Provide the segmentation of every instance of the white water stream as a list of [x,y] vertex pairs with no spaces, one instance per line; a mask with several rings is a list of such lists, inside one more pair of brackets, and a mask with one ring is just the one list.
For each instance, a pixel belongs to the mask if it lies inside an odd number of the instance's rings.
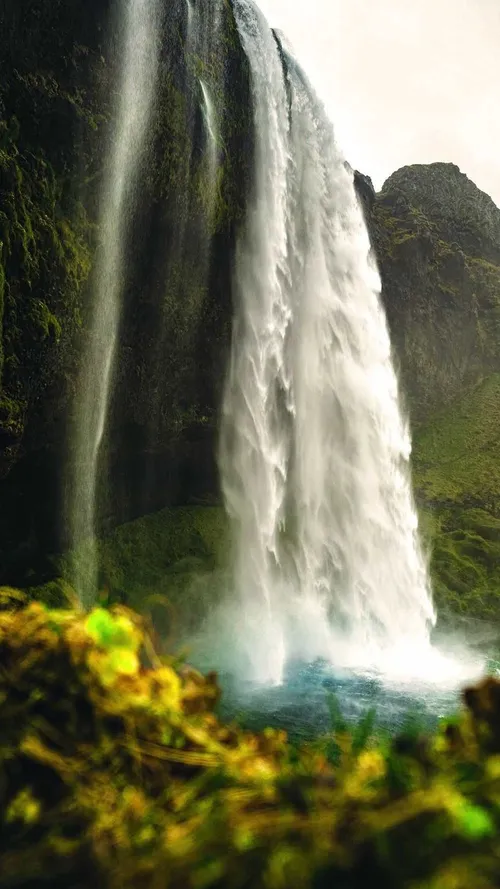
[[280,48],[265,20],[251,0],[235,0],[235,12],[242,42],[251,66],[256,138],[255,185],[247,224],[238,247],[235,272],[237,299],[231,360],[225,391],[220,449],[220,465],[224,498],[236,532],[234,576],[238,605],[233,621],[234,641],[247,678],[279,684],[288,661],[320,658],[355,669],[381,670],[397,677],[453,678],[456,665],[431,647],[430,634],[435,618],[426,561],[421,547],[409,468],[411,444],[408,426],[401,411],[387,325],[380,299],[380,279],[371,254],[368,234],[353,182],[322,106],[291,56]]
[[[219,64],[220,50],[221,22],[223,11],[222,0],[213,0],[209,3],[200,3],[195,6],[188,0],[188,25],[186,45],[186,54],[193,71],[196,75],[196,83],[199,88],[198,95],[194,92],[189,96],[192,104],[190,116],[193,125],[195,105],[200,101],[205,130],[205,148],[207,167],[205,191],[208,217],[211,218],[215,205],[220,146],[219,123],[223,110],[217,103],[211,82],[218,83],[219,76],[216,72]],[[193,144],[194,129],[191,133],[191,143]]]
[[94,273],[93,307],[87,346],[77,394],[76,439],[73,444],[76,460],[76,467],[72,486],[71,533],[75,551],[74,580],[76,589],[84,605],[91,605],[97,592],[98,575],[95,530],[96,493],[99,480],[99,454],[105,430],[121,311],[125,241],[136,175],[141,159],[147,133],[147,127],[155,92],[158,56],[158,0],[121,0],[117,21],[121,28],[121,61],[112,135],[108,150],[99,224],[100,240]]
[[218,131],[218,124],[216,111],[209,89],[204,80],[200,77],[199,81],[203,99],[203,107],[205,124],[208,138],[208,154],[209,176],[211,187],[211,192],[213,195],[215,188],[215,182],[217,173],[218,151],[219,136]]

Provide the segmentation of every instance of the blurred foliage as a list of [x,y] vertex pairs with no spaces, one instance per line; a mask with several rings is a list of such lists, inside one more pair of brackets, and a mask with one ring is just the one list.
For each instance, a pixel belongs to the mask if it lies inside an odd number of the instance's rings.
[[126,607],[98,608],[88,615],[73,609],[51,610],[38,603],[27,603],[19,592],[0,590],[0,818],[0,887],[95,887],[164,889],[181,886],[190,889],[257,887],[273,889],[380,886],[443,889],[479,889],[498,885],[500,802],[500,683],[492,679],[464,693],[465,712],[443,724],[432,738],[410,729],[397,737],[373,743],[369,716],[354,734],[345,727],[332,703],[332,718],[336,721],[334,761],[316,748],[293,748],[282,732],[270,730],[255,734],[220,724],[212,712],[219,694],[215,675],[203,677],[180,661],[157,655],[146,623]]

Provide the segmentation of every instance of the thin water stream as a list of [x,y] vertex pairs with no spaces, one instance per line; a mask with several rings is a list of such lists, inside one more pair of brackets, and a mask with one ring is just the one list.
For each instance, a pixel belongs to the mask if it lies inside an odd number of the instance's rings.
[[147,126],[154,99],[158,57],[158,28],[159,0],[121,0],[116,11],[121,44],[119,76],[115,112],[107,155],[99,224],[100,239],[93,276],[94,284],[92,311],[88,336],[77,393],[74,450],[74,474],[71,485],[70,521],[73,550],[75,554],[73,582],[83,604],[91,605],[97,593],[98,575],[96,540],[96,495],[99,482],[99,457],[106,426],[117,340],[120,324],[126,238],[133,205],[134,186],[147,135]]

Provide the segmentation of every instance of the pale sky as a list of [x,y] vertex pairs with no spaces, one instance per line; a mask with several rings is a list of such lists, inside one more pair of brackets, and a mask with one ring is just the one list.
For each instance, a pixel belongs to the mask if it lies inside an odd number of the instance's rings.
[[371,176],[377,189],[391,172],[408,163],[454,162],[500,206],[500,0],[256,0],[272,25],[283,31],[329,111],[336,128],[339,143],[352,166]]

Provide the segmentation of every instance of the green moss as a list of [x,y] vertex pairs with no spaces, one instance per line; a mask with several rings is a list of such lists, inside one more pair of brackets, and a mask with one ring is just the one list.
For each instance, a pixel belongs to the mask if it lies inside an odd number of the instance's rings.
[[413,241],[415,241],[418,236],[416,232],[401,230],[394,236],[393,243],[397,246]]
[[454,611],[488,619],[500,619],[500,510],[498,506],[500,491],[500,376],[492,375],[448,408],[440,412],[416,430],[414,441],[414,480],[418,498],[422,506],[424,537],[431,551],[431,567],[437,604],[444,611]]
[[[165,621],[172,625],[172,615],[176,628],[186,631],[197,628],[210,609],[214,607],[223,595],[231,546],[228,521],[223,508],[214,506],[168,508],[120,526],[98,543],[98,553],[102,589],[114,599],[122,599],[140,611],[148,609],[153,602],[159,602],[155,616],[160,627],[165,629]],[[61,560],[60,570],[67,579],[71,580],[73,553]],[[85,544],[76,556],[85,560]]]
[[449,243],[439,238],[435,242],[435,251],[437,256],[441,259],[443,259],[454,255],[454,252]]
[[[81,322],[80,304],[90,271],[90,244],[91,230],[87,217],[79,204],[72,205],[71,218],[63,213],[60,190],[54,171],[41,152],[24,155],[12,140],[7,150],[0,151],[0,329],[1,336],[0,357],[4,426],[8,424],[21,437],[20,404],[24,416],[33,402],[39,401],[44,390],[58,380],[61,401],[64,397],[65,373],[73,362],[76,334]],[[2,454],[8,467],[13,451]]]
[[37,300],[32,302],[31,313],[31,319],[40,332],[41,337],[44,339],[51,336],[58,342],[61,336],[62,328],[60,323],[56,316],[52,314],[46,304],[40,300]]
[[78,600],[72,586],[61,578],[57,578],[37,587],[27,587],[24,592],[29,599],[33,599],[43,603],[47,608],[60,609],[78,606]]
[[455,298],[459,295],[459,291],[458,287],[453,286],[441,283],[439,285],[439,291],[446,296],[449,295]]
[[[492,517],[480,510],[457,509],[453,510],[441,510],[438,514],[438,525],[433,539],[431,565],[437,605],[442,617],[448,612],[457,612],[481,619],[500,619],[500,519],[494,525]],[[485,535],[494,532],[498,540],[492,540]]]
[[3,244],[0,240],[0,388],[1,384],[4,358],[3,341],[3,323],[5,300],[6,279],[5,270],[2,262]]
[[414,439],[414,461],[415,483],[420,494],[427,499],[440,502],[447,500],[455,501],[474,500],[480,505],[495,508],[500,489],[500,376],[495,374],[489,377],[449,407],[436,413],[431,420],[416,429]]
[[22,402],[18,402],[13,399],[0,395],[0,429],[6,434],[15,439],[21,438],[23,432],[26,407]]

